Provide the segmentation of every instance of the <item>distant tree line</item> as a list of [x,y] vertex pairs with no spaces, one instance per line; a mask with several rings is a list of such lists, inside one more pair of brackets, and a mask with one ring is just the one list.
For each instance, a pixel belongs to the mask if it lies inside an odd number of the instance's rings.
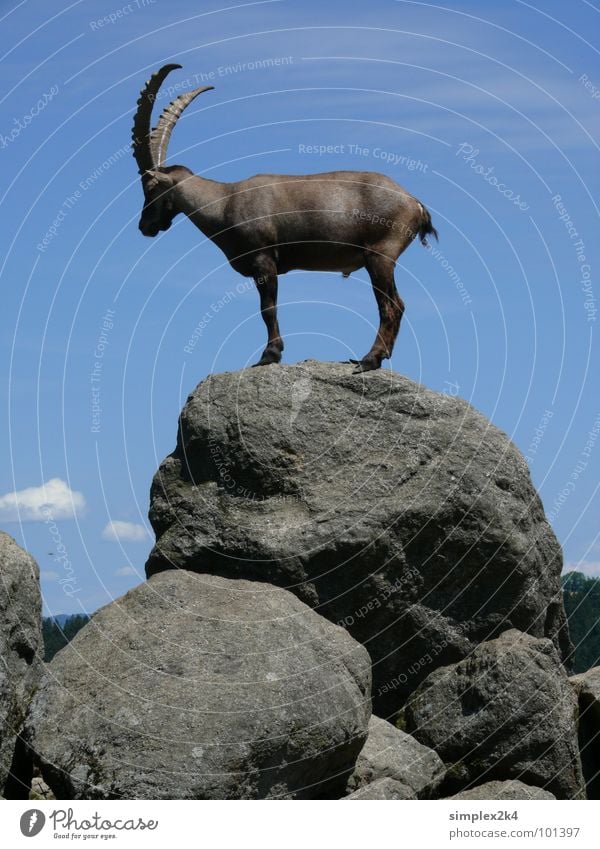
[[64,619],[61,625],[57,619],[51,617],[43,618],[42,623],[42,633],[44,645],[44,658],[45,662],[49,662],[76,634],[89,620],[89,616],[85,614],[75,614]]
[[574,672],[582,672],[592,667],[600,665],[600,578],[590,578],[579,572],[569,572],[562,577],[562,585],[565,609],[567,614],[571,639],[575,647],[572,663]]

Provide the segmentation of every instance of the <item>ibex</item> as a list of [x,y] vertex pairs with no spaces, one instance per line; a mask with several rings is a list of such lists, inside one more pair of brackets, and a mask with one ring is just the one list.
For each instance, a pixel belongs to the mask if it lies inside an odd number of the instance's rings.
[[133,149],[142,179],[144,202],[139,228],[144,235],[152,237],[169,228],[176,214],[183,213],[223,251],[234,270],[255,280],[260,296],[261,312],[268,331],[268,341],[257,366],[280,362],[284,346],[277,319],[278,276],[294,269],[341,272],[345,277],[365,266],[370,277],[379,311],[380,323],[372,349],[360,360],[353,360],[356,373],[379,368],[383,359],[391,356],[405,306],[393,282],[395,261],[417,235],[425,246],[429,233],[438,238],[427,208],[386,175],[361,171],[341,171],[304,175],[260,174],[238,182],[223,183],[197,176],[183,165],[164,166],[171,133],[182,112],[198,95],[214,87],[205,85],[180,95],[164,109],[155,128],[150,129],[152,107],[165,77],[181,65],[169,63],[152,75],[141,92],[133,127]]

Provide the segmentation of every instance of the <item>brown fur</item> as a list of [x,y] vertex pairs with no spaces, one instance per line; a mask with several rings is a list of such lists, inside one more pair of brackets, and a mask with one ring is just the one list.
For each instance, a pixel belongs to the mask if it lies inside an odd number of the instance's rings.
[[342,272],[345,276],[365,266],[370,277],[379,311],[380,325],[371,349],[357,364],[356,372],[379,368],[383,359],[391,356],[405,306],[397,291],[394,280],[394,268],[397,258],[418,235],[424,245],[428,234],[437,235],[428,211],[420,202],[387,176],[372,172],[341,171],[304,175],[260,174],[235,183],[221,183],[197,176],[183,166],[158,167],[141,175],[145,201],[139,227],[144,236],[153,236],[169,227],[176,214],[183,213],[223,251],[232,267],[241,274],[255,280],[260,296],[261,310],[268,332],[267,344],[258,365],[279,362],[284,345],[277,319],[277,298],[278,276],[294,269]]

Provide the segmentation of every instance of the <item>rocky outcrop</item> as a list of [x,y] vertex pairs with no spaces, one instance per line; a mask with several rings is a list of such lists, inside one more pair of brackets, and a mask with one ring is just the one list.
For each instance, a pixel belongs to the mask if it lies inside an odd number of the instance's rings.
[[24,733],[48,786],[58,799],[200,799],[319,798],[340,797],[366,736],[370,710],[370,664],[367,652],[343,629],[318,616],[289,592],[264,584],[170,570],[157,576],[97,612],[67,647],[50,662],[47,676],[35,697]]
[[224,576],[264,581],[288,589],[328,619],[343,624],[368,649],[373,661],[375,713],[390,717],[432,669],[466,658],[478,644],[511,627],[552,640],[564,657],[570,650],[560,589],[561,552],[530,479],[527,464],[510,440],[465,401],[431,391],[388,369],[354,376],[347,365],[311,361],[294,366],[273,366],[210,376],[191,394],[182,412],[176,449],[159,467],[152,486],[150,518],[158,539],[146,566],[148,575],[175,567]]
[[27,798],[29,778],[29,764],[17,745],[18,735],[41,670],[41,663],[39,655],[42,642],[41,633],[41,600],[39,584],[39,569],[34,559],[26,552],[6,533],[0,531],[0,793],[8,798]]
[[477,783],[493,780],[519,779],[525,783],[543,788],[561,799],[585,798],[585,794],[577,741],[577,701],[551,641],[509,630],[494,640],[481,644],[465,659],[456,664],[433,671],[411,697],[404,712],[407,729],[421,742],[437,751],[448,768],[446,786],[447,794]]
[[572,677],[570,681],[574,688],[579,704],[579,721],[578,732],[583,772],[586,785],[587,798],[596,800],[600,799],[600,667],[595,667],[587,671]]
[[445,774],[445,766],[436,752],[419,743],[415,738],[403,732],[379,717],[372,716],[369,723],[367,740],[358,757],[355,768],[348,785],[349,791],[356,791],[381,779],[390,779],[405,786],[412,794],[406,798],[431,798],[441,783]]
[[390,778],[380,778],[368,784],[345,797],[343,800],[416,800],[417,796],[408,786]]
[[492,781],[457,793],[449,798],[457,800],[556,800],[555,796],[551,793],[538,787],[528,785],[518,780],[510,781]]

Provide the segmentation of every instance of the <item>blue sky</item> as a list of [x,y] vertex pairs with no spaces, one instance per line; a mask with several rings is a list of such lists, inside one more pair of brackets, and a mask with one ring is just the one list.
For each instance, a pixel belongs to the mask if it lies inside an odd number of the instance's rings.
[[[231,182],[260,171],[298,173],[343,169],[384,171],[427,204],[442,239],[432,252],[413,244],[399,260],[395,279],[408,308],[390,366],[435,390],[460,393],[510,435],[526,456],[570,568],[600,575],[597,486],[600,457],[596,298],[600,298],[598,229],[600,96],[599,11],[589,2],[453,2],[444,4],[383,0],[362,4],[285,0],[225,5],[161,0],[0,3],[3,37],[0,149],[3,165],[0,267],[3,302],[1,377],[3,437],[0,443],[0,525],[38,558],[47,612],[93,611],[140,581],[152,538],[147,518],[149,484],[159,462],[174,447],[178,414],[188,393],[210,372],[237,369],[257,359],[265,341],[256,293],[226,265],[223,255],[182,217],[156,239],[144,239],[136,230],[142,199],[136,166],[128,148],[137,93],[151,72],[168,61],[184,65],[167,84],[209,80],[216,89],[195,100],[173,133],[169,160],[212,178]],[[346,281],[334,274],[292,273],[280,279],[280,319],[286,342],[285,363],[310,358],[337,360],[366,353],[374,335],[376,308],[367,275],[362,270]],[[205,320],[194,348],[184,350],[197,324]]]

